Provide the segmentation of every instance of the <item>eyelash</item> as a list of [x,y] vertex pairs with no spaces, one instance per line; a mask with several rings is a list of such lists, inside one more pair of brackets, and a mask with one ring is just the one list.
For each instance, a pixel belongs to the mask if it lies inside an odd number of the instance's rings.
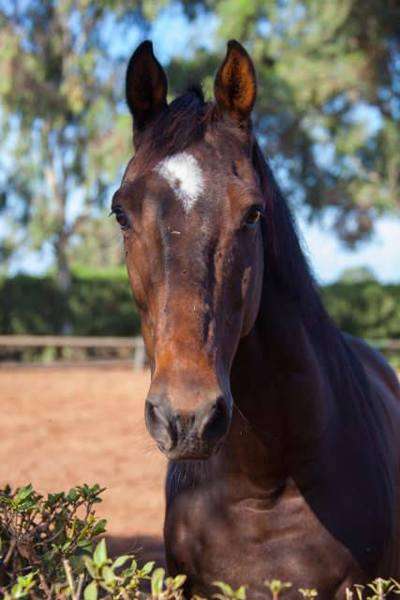
[[[262,206],[258,205],[254,205],[249,208],[246,214],[244,219],[243,226],[249,228],[254,228],[259,221],[264,217],[264,210]],[[252,216],[255,216],[254,220],[251,219]]]
[[129,229],[130,227],[129,219],[121,207],[117,206],[113,207],[110,214],[113,214],[115,217],[122,230],[125,231]]

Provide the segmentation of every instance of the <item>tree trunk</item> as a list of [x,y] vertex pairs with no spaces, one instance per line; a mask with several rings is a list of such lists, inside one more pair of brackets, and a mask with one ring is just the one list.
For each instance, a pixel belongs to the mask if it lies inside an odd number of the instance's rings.
[[66,335],[72,333],[72,325],[69,313],[69,297],[71,290],[72,276],[67,253],[68,243],[68,236],[64,230],[58,236],[55,246],[57,270],[56,273],[56,281],[58,289],[60,293],[62,317],[61,334]]

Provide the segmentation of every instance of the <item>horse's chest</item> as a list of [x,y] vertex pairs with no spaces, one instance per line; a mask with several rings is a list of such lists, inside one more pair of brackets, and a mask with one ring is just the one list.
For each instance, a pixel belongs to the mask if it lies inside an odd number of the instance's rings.
[[272,505],[271,500],[247,498],[230,502],[220,494],[221,481],[216,486],[200,487],[178,493],[170,502],[166,518],[165,537],[168,566],[173,572],[186,573],[189,579],[192,593],[209,594],[212,581],[221,580],[235,586],[245,584],[249,586],[247,598],[270,597],[264,584],[265,580],[276,579],[293,582],[293,591],[287,593],[285,597],[298,597],[297,588],[318,587],[321,598],[334,598],[339,588],[346,582],[350,585],[352,581],[360,582],[362,574],[348,551],[327,532],[316,519],[301,496],[291,489]]

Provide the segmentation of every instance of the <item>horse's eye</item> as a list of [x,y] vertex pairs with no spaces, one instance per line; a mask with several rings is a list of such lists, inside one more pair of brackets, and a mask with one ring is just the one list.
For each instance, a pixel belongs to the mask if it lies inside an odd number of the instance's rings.
[[117,221],[121,228],[121,229],[125,230],[129,229],[130,226],[129,221],[127,216],[122,209],[122,208],[118,207],[114,207],[112,211],[113,215],[114,214]]
[[253,227],[256,225],[263,215],[263,209],[261,206],[255,205],[250,208],[247,212],[247,213],[245,217],[245,226],[249,227]]

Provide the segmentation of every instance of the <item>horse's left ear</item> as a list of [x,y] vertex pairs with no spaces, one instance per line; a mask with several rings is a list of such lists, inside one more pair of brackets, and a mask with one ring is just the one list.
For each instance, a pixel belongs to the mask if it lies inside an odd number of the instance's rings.
[[150,121],[167,106],[167,79],[166,74],[154,55],[151,41],[144,41],[136,50],[133,54],[129,62],[126,77],[126,98],[128,106],[133,117],[135,129],[139,131],[143,130]]
[[240,122],[244,122],[249,118],[256,99],[257,87],[256,76],[253,63],[247,52],[241,44],[234,40],[230,40],[227,46],[227,53],[224,61],[217,73],[214,84],[214,91],[217,104],[221,111],[229,114],[235,119]]

